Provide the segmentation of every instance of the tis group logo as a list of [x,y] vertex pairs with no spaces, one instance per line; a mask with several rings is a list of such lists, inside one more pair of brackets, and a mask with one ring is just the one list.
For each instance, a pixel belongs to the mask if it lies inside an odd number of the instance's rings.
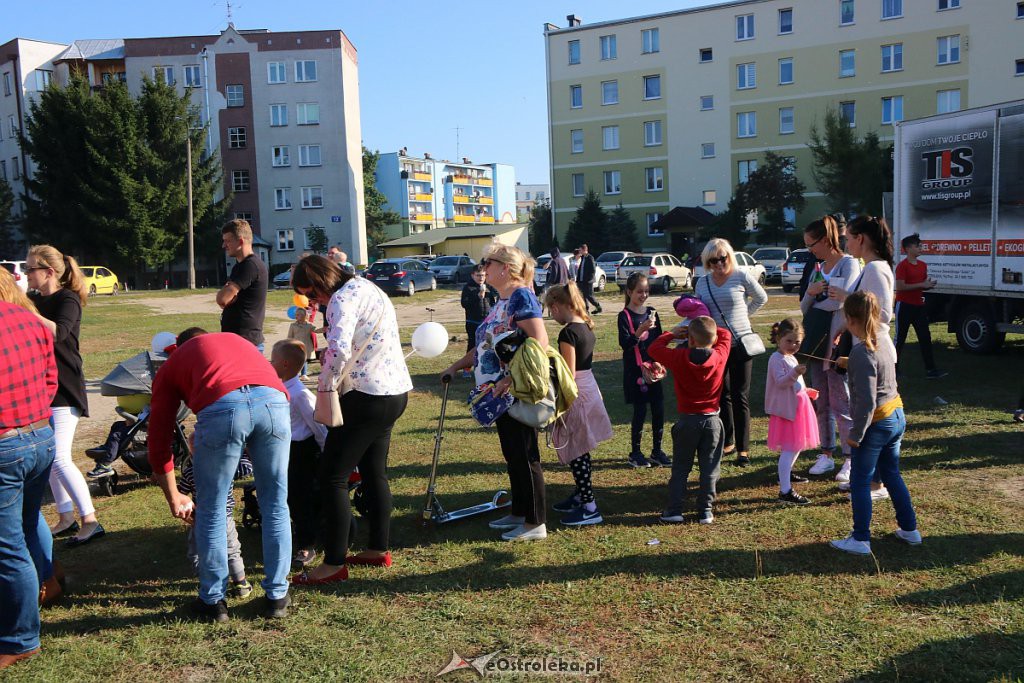
[[921,160],[924,166],[924,170],[921,186],[923,190],[966,188],[973,183],[974,164],[973,159],[974,150],[968,146],[949,148],[926,151],[921,153]]

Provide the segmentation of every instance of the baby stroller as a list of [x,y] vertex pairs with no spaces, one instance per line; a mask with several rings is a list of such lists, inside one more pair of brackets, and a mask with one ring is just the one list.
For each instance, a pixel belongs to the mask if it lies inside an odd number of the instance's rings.
[[[119,405],[114,409],[123,419],[113,424],[105,444],[85,452],[97,462],[97,467],[87,474],[104,495],[114,495],[119,477],[110,465],[119,458],[138,474],[148,478],[153,473],[148,458],[148,432],[149,404],[151,400],[152,378],[157,370],[167,358],[167,354],[144,351],[119,363],[101,382],[101,395],[116,397]],[[177,413],[174,437],[172,445],[175,467],[179,467],[191,453],[183,428],[183,422],[189,415],[189,409],[182,403]]]

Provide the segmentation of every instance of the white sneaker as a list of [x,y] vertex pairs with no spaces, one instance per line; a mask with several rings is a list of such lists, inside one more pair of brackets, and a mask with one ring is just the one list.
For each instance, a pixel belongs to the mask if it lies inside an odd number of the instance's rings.
[[525,523],[525,517],[512,515],[507,515],[503,517],[489,522],[489,527],[493,529],[499,529],[504,530],[515,529],[521,526]]
[[871,497],[872,501],[879,501],[889,499],[890,495],[886,487],[883,484],[882,487],[876,490],[871,490]]
[[700,524],[710,524],[714,523],[715,518],[711,511],[704,511],[701,512],[698,520]]
[[839,482],[837,487],[839,491],[848,493],[850,491],[851,485],[849,481],[841,482],[843,481]]
[[870,555],[871,551],[870,542],[858,541],[851,534],[844,539],[834,540],[829,543],[831,547],[853,554],[862,555]]
[[814,475],[820,475],[835,469],[834,459],[826,453],[821,453],[814,464],[809,470],[809,474]]
[[922,536],[918,530],[910,531],[905,531],[901,529],[897,529],[895,533],[896,537],[909,545],[915,546],[922,544]]
[[851,459],[847,458],[836,475],[835,480],[841,483],[849,483],[850,479]]
[[540,540],[547,537],[546,527],[545,523],[531,529],[527,529],[524,524],[502,534],[502,539],[510,541],[517,541]]

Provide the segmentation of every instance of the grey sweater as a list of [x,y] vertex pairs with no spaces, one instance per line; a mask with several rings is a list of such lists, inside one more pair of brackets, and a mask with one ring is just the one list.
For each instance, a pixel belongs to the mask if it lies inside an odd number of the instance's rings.
[[766,292],[749,273],[734,269],[722,286],[716,285],[710,273],[700,278],[694,293],[706,306],[718,326],[730,329],[732,336],[732,346],[739,344],[742,336],[752,331],[750,316],[766,304],[768,299]]
[[867,428],[872,422],[874,411],[880,406],[897,397],[898,393],[896,377],[896,352],[890,337],[879,334],[876,351],[871,351],[862,343],[857,343],[850,352],[848,369],[850,398],[850,413],[853,423],[849,433],[849,439],[859,443],[863,440]]

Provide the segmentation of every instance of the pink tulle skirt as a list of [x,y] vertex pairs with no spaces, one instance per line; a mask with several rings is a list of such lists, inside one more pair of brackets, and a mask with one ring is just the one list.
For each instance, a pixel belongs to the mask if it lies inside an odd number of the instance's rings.
[[791,420],[775,415],[770,415],[767,443],[769,449],[773,451],[786,451],[797,452],[817,447],[820,443],[820,439],[817,419],[814,407],[806,391],[800,391],[797,397],[798,401],[795,420]]

